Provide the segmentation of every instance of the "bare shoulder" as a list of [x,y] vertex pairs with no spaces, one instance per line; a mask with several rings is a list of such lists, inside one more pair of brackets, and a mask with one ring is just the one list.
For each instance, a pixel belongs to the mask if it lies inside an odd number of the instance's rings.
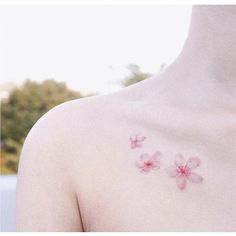
[[[82,217],[79,208],[85,206],[81,202],[81,195],[89,200],[88,196],[96,184],[93,180],[96,178],[100,179],[104,177],[104,173],[101,168],[109,168],[113,159],[112,155],[119,144],[119,140],[116,131],[123,132],[126,118],[123,111],[122,103],[118,97],[116,98],[112,95],[102,95],[74,100],[58,105],[41,117],[31,129],[26,138],[21,152],[18,172],[17,191],[17,231],[84,231],[81,217],[84,218],[84,211]],[[110,156],[110,164],[106,161]]]
[[28,134],[26,140],[28,142],[36,135],[44,141],[49,135],[53,142],[59,141],[63,139],[65,134],[66,138],[63,142],[71,139],[74,132],[78,131],[79,128],[86,129],[95,125],[95,122],[99,120],[99,117],[103,116],[104,119],[107,113],[112,113],[110,109],[115,108],[114,102],[118,100],[113,98],[113,96],[105,95],[99,95],[101,96],[86,97],[79,99],[69,101],[58,105],[53,108],[43,115],[34,125]]
[[[92,97],[79,100],[73,100],[56,106],[40,118],[29,132],[24,143],[20,158],[18,173],[17,190],[17,231],[83,231],[83,226],[79,209],[76,191],[77,179],[75,180],[75,173],[81,173],[79,162],[86,162],[85,157],[89,156],[93,140],[98,135],[97,130],[99,125],[99,121],[105,121],[104,111],[108,106],[109,100]],[[82,179],[77,180],[80,183]]]
[[53,108],[38,120],[29,133],[27,139],[29,140],[36,134],[39,138],[42,134],[42,140],[50,136],[51,141],[54,142],[54,147],[56,143],[63,146],[70,145],[77,140],[81,142],[80,146],[85,147],[84,144],[88,145],[86,138],[91,139],[92,136],[102,138],[106,135],[105,131],[109,129],[114,133],[114,126],[119,125],[125,125],[129,118],[137,114],[139,109],[144,108],[139,104],[145,102],[136,94],[138,93],[137,86],[129,86],[132,88],[125,88],[114,93],[81,98],[63,103]]

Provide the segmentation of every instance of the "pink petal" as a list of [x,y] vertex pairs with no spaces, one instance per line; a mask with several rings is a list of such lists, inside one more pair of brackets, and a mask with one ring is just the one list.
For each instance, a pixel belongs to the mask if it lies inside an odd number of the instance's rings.
[[136,148],[136,144],[135,143],[131,143],[131,147],[132,149]]
[[144,165],[140,167],[140,170],[141,172],[146,174],[152,170],[152,169],[147,167],[147,166]]
[[195,173],[190,173],[187,178],[188,178],[189,181],[193,183],[201,183],[203,181],[203,177]]
[[135,162],[135,165],[139,168],[143,168],[144,164],[145,163],[141,160],[139,160]]
[[132,149],[136,148],[136,144],[137,144],[135,140],[132,140],[132,138],[130,138],[130,145]]
[[187,164],[187,165],[189,169],[193,169],[197,168],[200,164],[200,159],[197,157],[192,157],[188,159]]
[[142,168],[141,171],[142,173],[146,174],[150,172],[152,170],[147,168]]
[[149,154],[145,153],[144,153],[140,155],[140,159],[144,162],[150,160],[150,158]]
[[146,138],[145,136],[140,136],[142,137],[137,137],[137,139],[139,142],[143,142]]
[[141,143],[137,142],[136,141],[135,147],[141,147],[143,145]]
[[176,169],[176,166],[173,165],[165,169],[167,174],[171,177],[175,177],[179,174]]
[[181,175],[176,177],[176,181],[177,185],[180,190],[184,190],[186,186],[186,178],[183,176]]
[[160,167],[160,163],[158,162],[153,162],[152,165],[152,167],[150,168],[155,169],[159,169]]
[[152,155],[151,159],[157,161],[159,161],[161,159],[162,155],[163,154],[159,151],[157,151]]
[[176,154],[175,157],[175,165],[178,166],[183,166],[187,163],[186,162],[182,154]]

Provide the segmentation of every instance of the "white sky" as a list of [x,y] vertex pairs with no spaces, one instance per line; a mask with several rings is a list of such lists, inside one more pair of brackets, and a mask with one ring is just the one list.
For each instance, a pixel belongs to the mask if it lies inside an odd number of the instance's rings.
[[21,83],[27,78],[39,81],[52,77],[58,81],[65,81],[69,87],[80,91],[85,94],[90,92],[109,93],[121,87],[118,83],[130,72],[125,68],[131,63],[138,64],[144,72],[157,73],[162,63],[170,64],[178,55],[186,38],[190,21],[191,11],[191,6],[175,6],[170,6],[18,6],[0,7],[0,72],[1,82],[12,82]]

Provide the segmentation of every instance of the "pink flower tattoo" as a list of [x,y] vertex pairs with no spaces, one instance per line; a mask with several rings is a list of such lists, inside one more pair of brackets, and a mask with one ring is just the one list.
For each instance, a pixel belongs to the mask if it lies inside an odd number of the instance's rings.
[[169,166],[171,167],[166,168],[166,173],[171,177],[177,178],[176,179],[177,186],[180,190],[184,190],[185,189],[187,184],[187,180],[193,183],[201,183],[203,180],[203,178],[199,175],[191,171],[196,168],[200,165],[200,159],[197,157],[191,157],[186,161],[182,155],[183,154],[177,154],[176,157],[175,161],[175,165]]
[[146,136],[142,136],[138,134],[136,134],[133,138],[131,135],[130,140],[130,147],[133,149],[137,148],[142,146],[143,141],[146,139]]
[[139,168],[142,173],[148,173],[153,170],[157,170],[160,169],[160,160],[162,156],[161,152],[157,151],[152,155],[150,155],[146,153],[142,154],[141,155],[139,160],[135,163],[137,168]]

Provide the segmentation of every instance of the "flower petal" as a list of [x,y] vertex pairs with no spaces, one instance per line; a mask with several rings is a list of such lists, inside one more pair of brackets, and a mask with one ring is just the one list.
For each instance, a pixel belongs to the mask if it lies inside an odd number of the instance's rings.
[[156,170],[160,168],[160,164],[157,160],[157,162],[153,162],[151,167],[152,169],[156,169]]
[[193,157],[189,158],[186,165],[187,165],[189,169],[193,169],[197,168],[200,164],[200,159],[197,157]]
[[186,162],[182,154],[176,154],[175,157],[175,165],[178,166],[183,166],[187,163]]
[[137,147],[141,147],[143,145],[141,143],[137,142],[135,144],[136,149]]
[[203,177],[195,173],[190,173],[187,178],[188,178],[189,181],[193,183],[201,183],[203,181]]
[[[153,169],[146,166],[147,165],[143,165],[139,167],[141,173],[147,174],[148,173]],[[137,166],[137,165],[136,164],[136,166]]]
[[173,165],[165,169],[166,173],[171,177],[176,177],[179,173],[177,171],[176,166]]
[[140,169],[141,173],[146,174],[147,174],[152,170],[148,168],[143,167],[145,168],[142,168]]
[[141,160],[139,160],[135,162],[135,164],[138,168],[142,168],[144,166],[144,162]]
[[150,160],[150,157],[148,153],[144,153],[140,155],[140,159],[144,162]]
[[160,151],[156,151],[152,156],[151,159],[155,161],[159,161],[161,158],[162,157],[162,153]]
[[176,179],[176,181],[177,185],[180,190],[184,190],[186,187],[186,180],[185,176],[179,175],[181,176],[177,176]]
[[140,137],[137,136],[136,138],[139,142],[143,142],[146,138],[146,136],[140,136],[142,137],[138,136]]

